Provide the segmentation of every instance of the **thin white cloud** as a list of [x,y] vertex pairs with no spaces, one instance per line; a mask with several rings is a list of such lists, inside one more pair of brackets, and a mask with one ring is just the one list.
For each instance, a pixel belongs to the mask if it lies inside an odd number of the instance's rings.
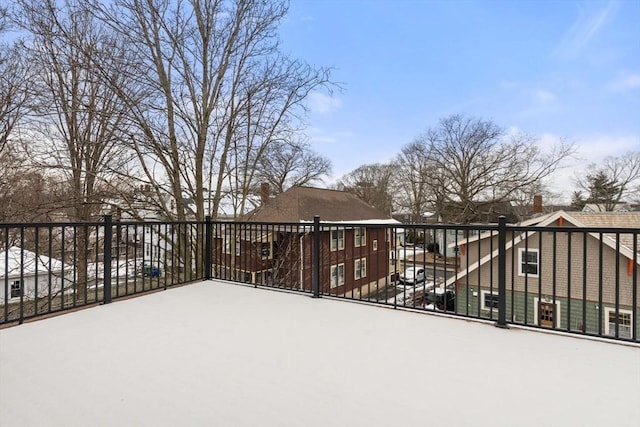
[[539,104],[546,104],[544,105],[550,104],[556,101],[557,97],[553,92],[546,90],[539,89],[534,92],[533,97],[534,95],[534,101]]
[[350,139],[353,135],[353,133],[349,131],[344,131],[329,133],[322,129],[315,127],[309,127],[306,132],[308,136],[310,141],[314,146],[323,145],[334,145],[340,143],[345,143],[345,141]]
[[312,113],[320,114],[325,115],[329,114],[339,109],[342,105],[342,101],[338,98],[319,92],[312,92],[309,96],[309,107]]
[[640,89],[640,73],[627,73],[623,75],[612,81],[608,84],[608,88],[614,91],[619,92],[624,92],[637,89]]
[[604,7],[595,8],[595,2],[578,3],[578,15],[573,24],[565,34],[562,40],[552,55],[561,58],[573,58],[579,55],[596,35],[604,28],[608,20],[610,20],[617,10],[617,1],[609,0]]

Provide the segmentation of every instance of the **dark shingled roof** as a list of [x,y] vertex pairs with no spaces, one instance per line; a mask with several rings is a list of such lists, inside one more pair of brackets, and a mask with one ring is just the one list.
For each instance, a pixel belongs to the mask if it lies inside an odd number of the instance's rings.
[[267,203],[244,216],[242,220],[257,222],[292,222],[313,221],[314,215],[319,215],[322,221],[345,221],[378,220],[389,219],[390,216],[364,202],[356,196],[348,192],[308,187],[295,186],[271,199]]

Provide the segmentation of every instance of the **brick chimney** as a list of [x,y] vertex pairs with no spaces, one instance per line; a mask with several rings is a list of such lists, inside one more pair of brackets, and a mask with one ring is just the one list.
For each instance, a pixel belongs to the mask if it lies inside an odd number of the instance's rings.
[[533,213],[536,214],[542,214],[543,212],[542,197],[542,195],[534,195],[533,200]]
[[269,192],[270,194],[269,188],[269,184],[265,182],[261,184],[260,190],[261,204],[263,205],[267,203],[269,199]]

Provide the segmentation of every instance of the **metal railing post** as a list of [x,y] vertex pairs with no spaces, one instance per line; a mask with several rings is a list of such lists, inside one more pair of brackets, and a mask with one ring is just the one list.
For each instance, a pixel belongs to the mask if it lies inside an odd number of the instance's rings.
[[112,302],[111,264],[112,252],[112,215],[104,215],[104,228],[105,226],[104,235],[103,268],[104,279],[103,288],[104,292],[103,299],[103,303],[107,304]]
[[498,233],[498,309],[498,318],[496,326],[502,328],[508,328],[506,320],[506,242],[506,216],[499,216]]
[[211,272],[212,268],[212,227],[211,216],[207,215],[205,219],[205,245],[204,258],[205,280],[211,280],[212,276]]
[[313,241],[312,266],[312,292],[314,298],[320,298],[320,217],[316,215],[314,218]]

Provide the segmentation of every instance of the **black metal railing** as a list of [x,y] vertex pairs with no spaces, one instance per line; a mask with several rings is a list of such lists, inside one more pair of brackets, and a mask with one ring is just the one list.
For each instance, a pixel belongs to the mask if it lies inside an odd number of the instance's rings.
[[206,221],[164,222],[138,222],[114,221],[107,215],[98,223],[1,224],[0,230],[0,323],[22,322],[30,318],[138,294],[205,279],[217,279],[302,292],[315,297],[328,296],[449,315],[493,321],[499,326],[517,325],[636,342],[640,326],[638,292],[639,230],[630,228],[593,228],[577,227],[557,221],[544,227],[505,224],[467,225],[321,222],[319,218],[307,223],[261,223]]
[[107,214],[100,223],[0,224],[0,324],[14,322],[22,323],[25,319],[94,304],[110,303],[112,300],[207,278],[205,271],[205,223],[191,222],[114,222]]

